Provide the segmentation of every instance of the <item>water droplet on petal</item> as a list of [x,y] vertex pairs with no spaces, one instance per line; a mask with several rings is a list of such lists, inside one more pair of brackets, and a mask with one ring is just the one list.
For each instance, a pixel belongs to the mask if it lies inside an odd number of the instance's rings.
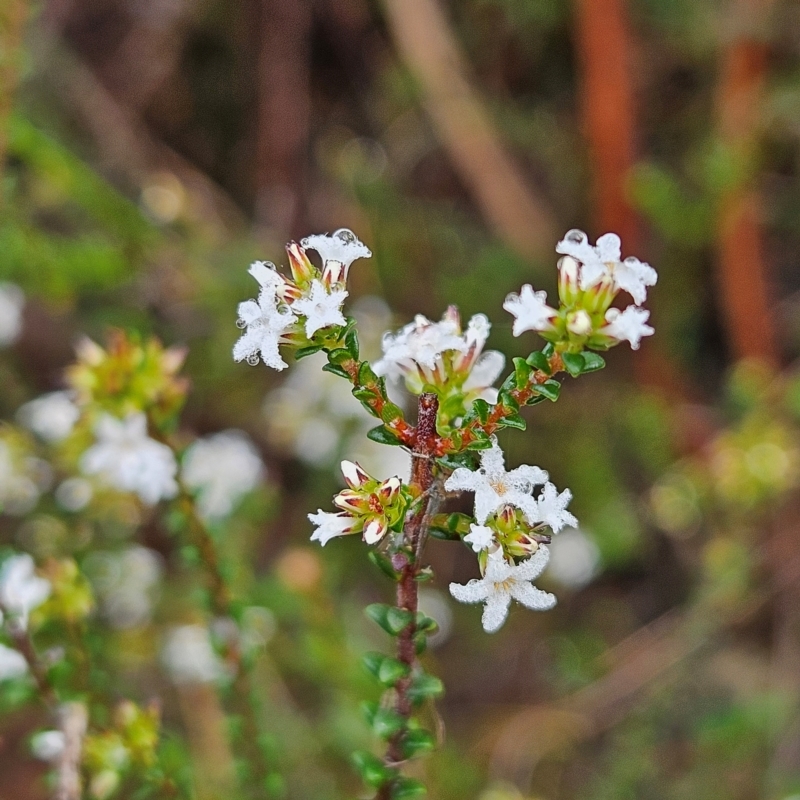
[[354,233],[350,229],[343,228],[336,231],[333,235],[340,240],[346,244],[350,244],[355,242],[357,238]]
[[578,229],[572,229],[564,236],[565,240],[578,244],[582,244],[588,241],[588,237],[584,232]]
[[237,328],[242,329],[246,328],[247,324],[245,320],[241,318],[237,319],[236,324]]
[[247,363],[251,366],[257,366],[260,360],[258,354],[252,354],[247,357]]

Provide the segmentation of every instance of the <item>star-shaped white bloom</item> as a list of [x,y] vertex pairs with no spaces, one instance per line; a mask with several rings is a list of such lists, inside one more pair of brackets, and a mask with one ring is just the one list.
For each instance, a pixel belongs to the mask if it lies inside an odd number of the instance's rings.
[[589,244],[587,235],[582,231],[573,228],[555,248],[558,253],[571,256],[581,262],[581,287],[585,290],[599,283],[606,275],[610,276],[616,289],[620,289],[630,293],[636,304],[641,304],[646,299],[647,287],[655,285],[658,277],[656,271],[648,264],[632,256],[621,261],[621,242],[617,234],[607,233],[597,239],[596,247]]
[[248,272],[257,280],[263,291],[270,295],[281,295],[281,290],[285,287],[286,282],[271,262],[256,261],[249,267]]
[[0,681],[21,677],[26,674],[28,670],[28,666],[26,661],[22,654],[6,645],[0,644]]
[[464,541],[471,545],[474,552],[478,553],[489,548],[495,542],[494,532],[489,526],[477,525],[473,523],[470,526],[470,533],[464,536]]
[[311,541],[319,541],[322,547],[333,538],[351,533],[356,522],[351,515],[344,513],[336,513],[326,512],[319,509],[317,513],[308,515],[308,519],[317,527],[311,537]]
[[466,585],[451,583],[449,587],[452,596],[457,600],[464,603],[485,603],[481,622],[486,633],[496,632],[506,620],[510,604],[512,598],[529,609],[536,610],[548,610],[557,603],[555,595],[542,591],[530,583],[541,574],[548,562],[549,552],[546,547],[540,546],[533,556],[517,565],[507,562],[501,552],[490,554],[487,560],[486,572],[483,578],[470,580]]
[[178,491],[178,485],[175,479],[178,464],[170,447],[149,437],[147,431],[147,420],[144,413],[130,413],[123,421],[106,414],[102,416],[95,427],[97,442],[82,455],[80,466],[85,475],[98,475],[107,483],[119,490],[137,493],[144,503],[151,505],[162,499],[174,497]]
[[309,339],[320,329],[334,325],[343,326],[347,323],[342,313],[342,306],[349,293],[343,289],[334,289],[329,293],[321,281],[314,278],[309,292],[302,297],[294,301],[292,308],[295,312],[306,317],[305,327],[306,335]]
[[[280,304],[273,288],[266,288],[260,293],[258,301],[248,300],[238,306],[239,326],[247,328],[233,348],[233,356],[235,361],[247,360],[249,364],[258,364],[259,353],[264,364],[276,370],[283,370],[287,365],[280,355],[278,347],[281,341],[281,335],[295,322],[295,315],[290,308]],[[265,272],[275,272],[265,267]]]
[[654,328],[645,324],[649,317],[650,311],[634,306],[629,306],[622,312],[615,308],[610,308],[606,314],[607,325],[600,329],[600,332],[621,341],[626,340],[630,342],[631,348],[635,350],[639,348],[642,337],[654,334]]
[[504,455],[497,443],[496,437],[492,437],[492,448],[481,451],[481,467],[475,471],[465,468],[457,468],[445,483],[445,489],[452,491],[471,491],[475,493],[475,514],[478,524],[483,525],[490,514],[494,513],[507,504],[520,509],[532,524],[536,521],[537,505],[531,494],[534,486],[544,484],[548,478],[548,473],[538,467],[523,465],[507,473],[504,467]]
[[578,523],[576,518],[566,508],[572,498],[571,490],[566,489],[559,494],[557,488],[552,483],[548,482],[544,486],[542,491],[536,502],[537,506],[536,514],[539,522],[546,524],[552,529],[553,533],[558,533],[565,527],[576,527]]
[[301,246],[305,249],[313,249],[319,254],[323,262],[323,279],[329,284],[346,281],[348,271],[352,262],[360,258],[368,258],[372,256],[370,249],[360,241],[353,232],[343,227],[332,234],[319,234],[308,236],[301,241]]
[[6,611],[14,615],[23,629],[27,628],[28,618],[31,611],[41,605],[51,595],[51,583],[46,579],[35,575],[35,565],[31,556],[27,554],[19,554],[10,557],[5,561],[0,569],[0,605]]
[[530,285],[526,284],[521,289],[520,294],[512,293],[506,297],[503,308],[514,316],[513,335],[518,336],[529,330],[540,331],[547,330],[552,327],[550,320],[558,313],[546,303],[547,296],[544,291],[534,291]]

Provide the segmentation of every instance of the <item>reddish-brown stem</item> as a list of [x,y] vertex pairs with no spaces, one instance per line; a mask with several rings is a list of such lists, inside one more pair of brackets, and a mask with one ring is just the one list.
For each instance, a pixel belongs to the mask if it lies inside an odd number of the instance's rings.
[[[434,485],[433,458],[438,449],[439,439],[436,429],[436,421],[439,403],[436,394],[425,393],[419,396],[418,410],[418,420],[412,459],[411,488],[419,493],[419,506],[406,525],[404,540],[406,551],[395,556],[395,566],[400,569],[400,579],[397,586],[396,606],[412,613],[412,622],[398,635],[397,654],[398,660],[412,669],[416,659],[415,635],[417,631],[416,618],[418,607],[418,584],[416,579],[420,570],[420,555],[435,502],[432,491]],[[409,690],[412,678],[410,671],[408,675],[398,680],[395,685],[396,699],[395,710],[406,720],[411,717],[412,706]],[[401,731],[390,740],[385,758],[386,766],[393,766],[403,760]],[[375,800],[389,800],[391,791],[391,781],[380,788]]]
[[[501,400],[492,408],[485,423],[481,423],[477,418],[471,420],[459,431],[460,439],[457,443],[452,438],[438,439],[435,455],[440,456],[450,453],[460,452],[469,444],[477,439],[477,431],[481,430],[488,435],[495,433],[503,419],[516,413],[515,409],[504,404]],[[521,407],[528,403],[537,393],[535,386],[541,385],[558,373],[565,369],[560,354],[555,353],[549,358],[550,374],[538,369],[532,372],[528,383],[524,388],[510,390],[509,394],[517,403]]]
[[[39,690],[40,697],[45,704],[53,711],[58,707],[58,698],[48,676],[45,668],[40,659],[27,629],[21,625],[15,620],[7,622],[6,629],[16,649],[24,658]],[[0,611],[8,619],[9,611],[0,605]]]

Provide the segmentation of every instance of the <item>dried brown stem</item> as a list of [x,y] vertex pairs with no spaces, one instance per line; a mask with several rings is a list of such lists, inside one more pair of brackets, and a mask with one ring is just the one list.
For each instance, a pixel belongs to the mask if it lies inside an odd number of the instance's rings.
[[59,709],[59,728],[64,735],[64,747],[57,761],[56,770],[57,779],[54,795],[54,800],[81,800],[81,794],[82,784],[80,770],[83,742],[87,727],[88,719],[87,709],[82,703],[70,702],[62,705]]

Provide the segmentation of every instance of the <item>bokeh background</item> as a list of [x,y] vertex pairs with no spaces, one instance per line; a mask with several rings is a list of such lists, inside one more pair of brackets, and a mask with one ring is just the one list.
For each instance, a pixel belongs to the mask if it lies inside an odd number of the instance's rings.
[[[59,387],[81,334],[102,341],[110,327],[155,334],[166,344],[187,346],[192,391],[181,425],[186,438],[236,427],[251,435],[266,466],[266,478],[228,520],[219,538],[238,593],[263,609],[257,625],[265,645],[256,670],[270,783],[264,796],[334,800],[359,794],[348,753],[373,744],[357,704],[377,691],[359,665],[360,653],[388,645],[361,609],[392,591],[355,538],[312,547],[306,513],[328,505],[341,456],[355,457],[384,476],[404,468],[401,452],[364,445],[368,420],[342,384],[311,358],[281,374],[232,362],[237,302],[255,294],[246,267],[257,257],[285,264],[282,246],[288,239],[349,226],[375,253],[351,270],[351,300],[375,355],[382,331],[422,313],[437,320],[449,303],[493,320],[491,346],[517,356],[535,345],[513,339],[501,301],[524,282],[554,292],[557,240],[570,228],[621,234],[624,254],[648,260],[660,273],[649,303],[657,333],[636,353],[615,349],[604,372],[566,383],[560,402],[528,410],[528,432],[504,437],[511,464],[540,463],[560,486],[570,486],[581,529],[560,534],[543,586],[559,594],[559,607],[544,616],[516,610],[499,635],[484,635],[475,608],[455,606],[445,591],[449,581],[473,577],[475,559],[465,547],[433,541],[428,552],[437,578],[424,586],[423,605],[443,628],[425,659],[448,689],[438,706],[446,743],[423,767],[432,797],[442,800],[787,800],[800,797],[800,383],[793,364],[800,350],[800,5],[788,0],[115,0],[4,0],[0,5],[0,277],[26,293],[22,330],[0,353],[0,415],[11,422],[20,404]],[[160,701],[169,762],[202,799],[204,770],[225,757],[224,719],[214,690],[175,686],[159,655],[173,626],[199,622],[188,558],[158,515],[107,510],[78,517],[44,494],[26,515],[0,515],[0,541],[37,554],[71,553],[93,579],[99,604],[87,635],[107,677],[107,696]],[[45,713],[4,700],[0,729],[0,799],[46,798],[45,766],[30,755],[29,735],[46,724]]]

